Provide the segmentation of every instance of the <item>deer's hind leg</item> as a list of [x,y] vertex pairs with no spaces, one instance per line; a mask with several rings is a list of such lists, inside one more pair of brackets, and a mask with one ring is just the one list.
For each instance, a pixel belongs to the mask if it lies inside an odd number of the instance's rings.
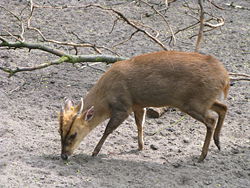
[[208,150],[211,140],[215,126],[216,121],[216,117],[214,117],[214,116],[211,112],[207,112],[205,119],[204,125],[205,123],[207,130],[205,140],[203,145],[202,152],[200,156],[198,161],[201,162],[206,158],[208,151]]
[[[197,120],[205,124],[207,129],[207,130],[204,143],[203,145],[201,154],[198,161],[201,162],[206,158],[213,133],[216,121],[216,117],[212,114],[212,112],[207,109],[208,110],[202,110],[198,108],[196,109],[190,109],[187,111],[185,112]],[[198,109],[200,110],[197,110]]]
[[215,111],[218,115],[218,121],[215,129],[214,136],[213,135],[214,142],[217,147],[220,150],[221,149],[220,144],[220,140],[219,140],[221,129],[222,128],[225,117],[227,111],[227,107],[226,105],[221,103],[217,101],[212,105],[211,110]]

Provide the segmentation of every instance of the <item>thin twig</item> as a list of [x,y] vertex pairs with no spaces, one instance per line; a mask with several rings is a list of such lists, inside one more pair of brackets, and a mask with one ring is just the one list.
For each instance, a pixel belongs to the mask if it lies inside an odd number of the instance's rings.
[[102,54],[102,51],[99,49],[103,49],[112,53],[118,56],[120,56],[120,54],[107,47],[103,46],[99,46],[94,44],[88,43],[90,42],[84,42],[75,32],[71,31],[70,33],[75,36],[78,40],[86,44],[87,44],[91,45],[89,46],[90,48],[92,44],[92,47],[98,54]]
[[21,31],[21,33],[18,37],[20,38],[15,37],[14,35],[9,32],[5,30],[5,32],[6,32],[17,40],[20,41],[24,41],[24,37],[23,36],[25,31],[24,26],[24,24],[21,18],[11,11],[0,5],[0,8],[4,9],[5,11],[9,13],[17,19],[20,23]]
[[86,65],[86,67],[89,67],[95,70],[101,71],[102,72],[106,72],[106,71],[100,68],[95,67],[94,68],[92,64],[91,66],[88,62]]
[[234,82],[235,81],[250,81],[250,78],[230,78],[230,81]]
[[[183,116],[176,121],[172,124],[170,125],[174,126],[181,122],[181,121],[186,120],[184,119],[188,116],[185,115]],[[161,132],[163,130],[167,128],[165,127],[163,127],[159,129],[152,133],[152,136],[157,134]]]
[[203,39],[204,22],[204,11],[203,4],[203,0],[198,0],[198,1],[200,8],[200,25],[198,37],[196,43],[195,50],[197,53],[200,47],[200,44]]
[[216,24],[212,24],[208,22],[204,22],[204,26],[207,26],[211,28],[215,28],[223,26],[225,22],[223,18],[219,18],[217,19],[218,23]]
[[[30,18],[28,20],[28,29],[36,31],[42,38],[44,42],[48,42],[57,44],[62,45],[76,47],[88,47],[93,48],[96,52],[101,53],[101,52],[95,45],[86,43],[81,44],[80,42],[80,44],[71,42],[62,42],[55,40],[47,39],[44,35],[38,28],[32,27],[30,23],[31,21],[32,16],[32,12],[31,11]],[[33,7],[33,9],[31,8],[33,11],[34,9]]]
[[124,15],[120,12],[116,10],[111,8],[107,8],[97,4],[92,4],[87,6],[86,7],[86,8],[91,7],[95,7],[99,8],[103,10],[110,11],[114,13],[118,16],[129,25],[131,26],[140,32],[144,33],[147,36],[155,42],[165,50],[168,50],[162,42],[147,31],[139,27],[133,22],[131,21]]
[[213,0],[208,0],[212,5],[218,9],[222,10],[226,10],[226,9],[219,6],[215,3],[214,4]]
[[119,19],[120,18],[118,18],[114,20],[112,27],[109,33],[110,35],[112,33],[115,27],[115,26],[117,23]]
[[235,76],[239,76],[248,77],[250,78],[250,75],[243,73],[237,73],[229,72],[229,75]]
[[235,5],[234,2],[230,2],[232,3],[228,3],[224,4],[226,5],[233,8],[237,9],[250,10],[250,7],[244,7],[239,5]]
[[[161,14],[159,10],[158,12],[158,10],[154,8],[155,7],[151,5],[147,2],[142,0],[139,1],[145,4],[150,7],[150,8],[154,10],[154,12],[160,16],[161,18],[162,16],[162,18],[166,24],[171,33],[171,34],[173,41],[173,45],[177,44],[176,43],[176,38],[171,26],[170,25],[165,17],[162,13]],[[166,1],[166,6],[168,5],[168,1]]]
[[[203,34],[206,33],[207,33],[213,30],[218,29],[216,28],[210,28],[212,29],[205,30],[204,29]],[[189,37],[189,39],[191,39],[196,36],[198,36],[198,34],[195,34]]]
[[[32,0],[30,2],[30,11],[31,9],[30,15],[27,21],[27,29],[36,31],[41,37],[44,42],[54,43],[55,44],[67,46],[73,46],[76,51],[77,54],[77,47],[86,47],[94,49],[94,51],[95,51],[100,54],[102,53],[101,51],[96,45],[88,43],[79,43],[67,42],[63,42],[55,40],[53,40],[46,38],[44,34],[37,28],[31,26],[31,20],[33,16],[33,11],[34,13],[35,8],[41,8],[41,7],[34,4]],[[104,47],[101,47],[112,52],[114,52],[113,51]]]
[[135,34],[139,32],[137,29],[136,31],[131,34],[129,38],[122,41],[112,46],[112,48],[114,48],[120,45],[125,43],[126,42],[127,42],[132,39],[132,38]]
[[22,81],[22,83],[20,85],[8,92],[8,94],[12,94],[13,92],[17,92],[18,91],[27,84],[27,81]]
[[250,75],[243,73],[237,73],[229,72],[229,75],[234,77],[230,77],[230,81],[232,82],[237,81],[250,81]]
[[18,41],[23,42],[19,39],[20,37],[20,35],[15,35],[4,29],[1,29],[8,34],[10,36],[15,39],[17,40],[15,41]]

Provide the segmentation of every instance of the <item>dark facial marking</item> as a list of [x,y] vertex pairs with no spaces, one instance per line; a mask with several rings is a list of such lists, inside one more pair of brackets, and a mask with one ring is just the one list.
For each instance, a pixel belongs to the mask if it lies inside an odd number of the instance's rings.
[[[64,138],[63,139],[63,135],[61,132],[61,141],[63,146],[68,144],[67,140],[72,140],[76,137],[77,133],[72,134],[74,135],[69,136],[70,131],[77,117],[77,116],[76,114],[73,118],[72,122],[69,129]],[[69,137],[74,136],[71,138]]]
[[75,133],[69,136],[69,140],[72,140],[76,138],[77,134],[78,133]]
[[63,131],[62,129],[63,123],[63,112],[61,110],[60,115],[60,134],[62,138]]

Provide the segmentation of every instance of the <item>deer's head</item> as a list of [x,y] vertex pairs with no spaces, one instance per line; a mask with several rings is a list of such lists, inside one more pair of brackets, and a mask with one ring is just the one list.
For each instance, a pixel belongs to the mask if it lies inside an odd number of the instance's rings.
[[83,110],[84,106],[83,99],[82,99],[80,104],[74,106],[74,104],[71,100],[67,99],[66,99],[64,104],[60,112],[59,119],[60,129],[59,127],[59,132],[61,136],[61,157],[63,160],[67,160],[68,158],[79,145],[80,143],[83,139],[91,130],[89,124],[94,115],[94,108],[93,106],[87,110]]

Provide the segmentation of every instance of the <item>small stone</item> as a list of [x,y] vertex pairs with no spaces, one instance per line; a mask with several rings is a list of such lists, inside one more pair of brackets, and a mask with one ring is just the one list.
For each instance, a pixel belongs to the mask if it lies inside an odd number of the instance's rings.
[[172,128],[167,128],[166,130],[170,132],[174,132],[176,130]]
[[161,121],[156,121],[157,124],[163,124],[163,122]]
[[174,163],[172,164],[174,168],[178,168],[182,165],[179,163]]
[[244,172],[238,171],[234,171],[236,172],[233,172],[236,177],[239,178],[246,178],[246,174],[245,176]]
[[44,180],[46,178],[44,177],[40,177],[40,180]]
[[212,182],[212,180],[205,180],[202,182],[206,185],[210,185]]
[[147,112],[146,113],[148,118],[159,118],[160,116],[160,114],[156,109],[151,108],[147,109]]
[[151,144],[150,147],[152,150],[158,150],[159,149],[158,146],[157,146],[153,144]]
[[243,113],[241,111],[237,110],[236,109],[235,113],[241,115]]
[[185,143],[189,143],[190,141],[188,138],[184,138],[183,141]]
[[235,148],[232,148],[231,152],[234,154],[238,154],[239,153],[239,149]]
[[3,59],[8,59],[10,57],[6,55],[4,55],[0,57]]

